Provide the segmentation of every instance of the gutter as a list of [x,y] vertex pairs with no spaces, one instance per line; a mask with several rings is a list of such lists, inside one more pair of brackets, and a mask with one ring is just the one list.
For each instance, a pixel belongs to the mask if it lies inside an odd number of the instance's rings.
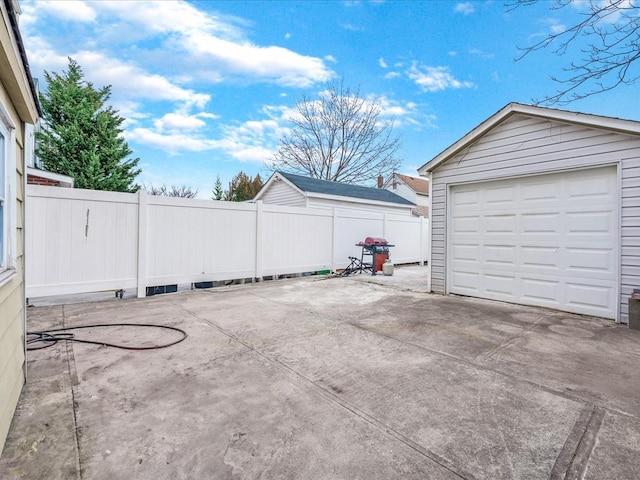
[[17,21],[18,15],[13,6],[13,0],[4,0],[8,13],[8,15],[12,30],[14,34],[22,63],[28,80],[30,89],[36,108],[39,117],[42,117],[42,109],[39,100],[39,96],[34,79],[32,77],[24,45]]

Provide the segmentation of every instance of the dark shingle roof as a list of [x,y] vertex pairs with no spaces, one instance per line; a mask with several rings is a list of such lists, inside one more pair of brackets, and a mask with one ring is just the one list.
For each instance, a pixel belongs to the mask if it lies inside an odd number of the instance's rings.
[[306,192],[348,197],[413,206],[413,203],[388,190],[376,188],[359,186],[311,178],[279,171],[277,173],[288,180],[305,193]]

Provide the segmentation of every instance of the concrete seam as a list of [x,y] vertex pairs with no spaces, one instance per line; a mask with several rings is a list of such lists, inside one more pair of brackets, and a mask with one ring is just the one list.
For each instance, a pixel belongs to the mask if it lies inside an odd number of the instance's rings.
[[423,447],[396,430],[363,411],[345,401],[301,373],[278,360],[269,356],[253,347],[209,320],[201,317],[187,308],[173,303],[178,307],[184,310],[195,318],[205,322],[217,330],[221,333],[244,346],[249,350],[272,364],[274,364],[299,380],[303,380],[305,384],[311,387],[324,398],[334,404],[336,404],[350,412],[376,428],[399,441],[419,454],[425,457],[449,471],[458,477],[465,480],[475,480],[474,476],[467,472],[461,472],[453,463],[428,449]]
[[[491,373],[495,373],[514,380],[534,386],[546,392],[583,404],[589,401],[579,396],[570,394],[539,383],[488,367],[484,365],[460,358],[445,352],[439,351],[386,334],[352,323],[343,321],[343,323],[370,333],[384,337],[416,348],[451,359],[461,364],[467,365]],[[638,417],[630,413],[607,406],[599,405],[598,408],[609,411],[621,416],[637,419]]]
[[476,356],[476,360],[488,360],[496,354],[502,350],[510,346],[517,340],[533,330],[538,324],[548,317],[548,315],[543,315],[537,320],[517,334],[511,337],[493,349],[477,357]]
[[[72,342],[64,342],[66,348],[67,364],[69,375],[70,386],[72,405],[72,410],[74,426],[74,431],[76,455],[76,462],[77,478],[83,480],[81,460],[80,441],[78,433],[77,408],[75,388],[78,383],[76,366],[75,365],[75,358],[73,350]],[[62,326],[65,327],[65,309],[63,304],[62,309]]]
[[598,435],[606,413],[605,409],[598,406],[594,406],[592,413],[571,461],[564,478],[566,480],[571,480],[582,479],[586,472],[591,455],[596,443]]
[[574,459],[581,441],[589,425],[589,423],[594,413],[595,406],[592,404],[586,404],[583,408],[573,427],[569,433],[561,450],[557,457],[551,472],[550,480],[555,480],[564,479]]

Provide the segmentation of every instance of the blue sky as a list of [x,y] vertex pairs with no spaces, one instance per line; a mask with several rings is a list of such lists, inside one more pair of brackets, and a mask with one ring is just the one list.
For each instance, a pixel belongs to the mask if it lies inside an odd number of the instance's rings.
[[[292,108],[303,95],[314,98],[330,81],[343,78],[344,84],[380,106],[383,117],[395,120],[395,133],[401,137],[402,174],[418,175],[415,170],[509,102],[527,103],[557,91],[550,75],[562,75],[562,68],[578,56],[575,49],[558,58],[550,51],[537,52],[516,63],[518,49],[579,18],[581,6],[552,10],[550,2],[511,11],[500,1],[198,1],[192,2],[62,1],[22,1],[20,25],[32,72],[40,81],[40,90],[46,90],[43,71],[63,72],[70,56],[82,66],[86,79],[97,86],[112,85],[111,105],[126,119],[125,135],[143,171],[138,181],[148,184],[187,185],[199,189],[201,198],[209,198],[217,174],[225,185],[238,171],[269,177],[264,164],[277,149],[278,141],[288,130]],[[610,92],[569,104],[568,110],[639,120],[637,86],[622,86]]]

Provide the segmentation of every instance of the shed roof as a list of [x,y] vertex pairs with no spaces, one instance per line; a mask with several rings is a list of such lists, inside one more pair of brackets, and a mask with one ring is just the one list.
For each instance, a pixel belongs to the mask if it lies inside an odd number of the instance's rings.
[[411,206],[415,204],[394,193],[385,189],[375,188],[317,179],[289,173],[280,171],[276,171],[274,175],[278,175],[292,184],[301,191],[312,196],[315,194],[346,197]]
[[547,119],[572,124],[583,125],[589,127],[598,128],[627,134],[640,135],[640,122],[616,118],[537,106],[515,103],[510,103],[480,124],[456,142],[418,169],[419,173],[423,175],[433,170],[446,161],[474,143],[491,130],[515,114],[523,114],[528,116]]

